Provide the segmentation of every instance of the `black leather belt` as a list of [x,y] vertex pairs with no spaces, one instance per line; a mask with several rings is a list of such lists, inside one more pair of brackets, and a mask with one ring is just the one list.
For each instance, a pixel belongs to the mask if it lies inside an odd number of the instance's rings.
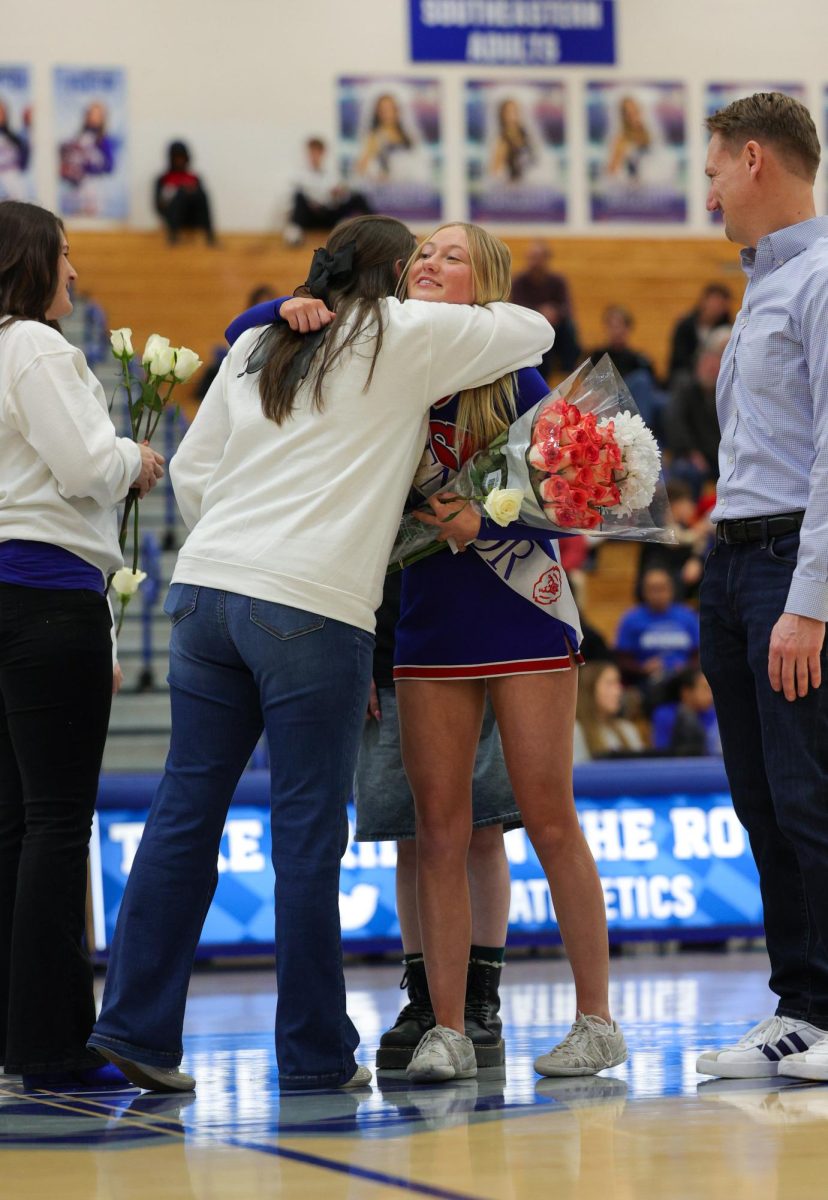
[[755,542],[793,532],[798,531],[801,526],[804,516],[803,510],[789,513],[760,517],[726,520],[718,522],[716,526],[716,539],[729,545]]

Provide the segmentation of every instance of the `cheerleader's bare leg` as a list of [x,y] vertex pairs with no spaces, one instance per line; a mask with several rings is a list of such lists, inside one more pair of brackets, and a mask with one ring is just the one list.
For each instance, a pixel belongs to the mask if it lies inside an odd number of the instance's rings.
[[506,765],[525,828],[545,872],[562,936],[575,979],[577,1010],[609,1021],[608,994],[608,937],[603,895],[595,862],[577,820],[572,785],[573,734],[577,691],[577,669],[558,672],[516,675],[487,681],[498,724]]
[[485,685],[477,681],[447,681],[407,680],[397,686],[403,760],[415,801],[417,842],[417,904],[429,989],[437,1023],[464,1033],[464,1008],[471,928],[467,861],[471,832],[472,779],[485,699]]

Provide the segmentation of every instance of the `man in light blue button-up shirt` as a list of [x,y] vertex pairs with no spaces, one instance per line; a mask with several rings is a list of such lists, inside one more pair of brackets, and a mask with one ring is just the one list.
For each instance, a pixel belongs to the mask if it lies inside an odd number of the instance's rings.
[[734,807],[749,834],[760,877],[773,990],[779,998],[775,1015],[750,1030],[736,1045],[703,1053],[696,1064],[700,1073],[739,1078],[785,1074],[828,1080],[828,686],[823,687],[828,590],[828,218],[816,217],[813,186],[821,151],[812,118],[802,104],[779,93],[761,93],[735,102],[708,120],[708,210],[723,212],[726,237],[740,245],[748,286],[720,369],[717,405],[721,435],[716,508],[717,543],[707,562],[701,597],[701,662],[713,690]]

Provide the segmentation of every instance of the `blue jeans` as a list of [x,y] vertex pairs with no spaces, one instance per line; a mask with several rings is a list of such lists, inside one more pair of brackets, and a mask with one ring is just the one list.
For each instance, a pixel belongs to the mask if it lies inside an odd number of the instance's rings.
[[271,820],[275,884],[277,979],[276,1051],[281,1088],[304,1089],[339,1086],[353,1075],[358,1034],[346,1012],[338,900],[340,862],[347,840],[346,804],[352,783],[372,670],[373,636],[358,628],[303,610],[204,587],[173,584],[165,608],[174,623],[170,646],[171,744],[166,766],[125,890],[110,957],[103,1007],[89,1045],[108,1047],[136,1061],[169,1069],[180,1064],[186,995],[197,943],[217,882],[217,856],[230,800],[263,727],[266,732],[271,760]]
[[759,874],[771,971],[770,988],[779,998],[777,1014],[802,1019],[828,1030],[828,726],[828,661],[823,647],[823,686],[792,702],[772,690],[768,677],[768,653],[771,630],[783,611],[796,561],[799,533],[792,533],[761,542],[730,546],[719,542],[708,557],[701,592],[701,666],[713,689],[725,763],[735,811],[747,831]]

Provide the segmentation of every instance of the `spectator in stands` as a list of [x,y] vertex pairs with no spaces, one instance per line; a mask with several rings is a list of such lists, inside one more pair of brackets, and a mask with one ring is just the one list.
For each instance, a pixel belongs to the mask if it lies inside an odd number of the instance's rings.
[[618,371],[624,379],[637,405],[643,419],[661,442],[664,436],[663,423],[667,402],[667,395],[659,385],[654,366],[650,359],[630,346],[630,336],[635,324],[633,315],[622,306],[613,304],[607,307],[603,314],[603,322],[606,335],[606,344],[589,352],[589,357],[594,365],[605,353],[609,356]]
[[184,141],[173,141],[168,148],[168,169],[157,178],[155,186],[155,206],[167,229],[168,241],[173,244],[177,243],[181,229],[201,230],[205,233],[207,244],[214,245],[216,241],[211,218],[209,199],[199,176],[192,172],[190,151]]
[[692,373],[701,346],[712,330],[732,325],[732,294],[728,286],[713,282],[707,284],[703,289],[696,307],[677,321],[672,334],[668,378],[671,385],[684,373]]
[[144,496],[162,475],[161,459],[150,447],[116,436],[103,390],[80,352],[64,339],[57,321],[73,312],[69,289],[75,277],[62,224],[53,214],[31,203],[0,202],[0,453],[3,498],[0,507],[0,1058],[7,1074],[23,1074],[24,1085],[61,1090],[104,1084],[102,1059],[85,1048],[95,1015],[92,971],[84,945],[88,848],[113,689],[111,614],[104,595],[107,577],[124,565],[117,537],[116,507],[132,485]]
[[649,569],[661,568],[669,572],[673,579],[677,594],[684,599],[697,595],[703,571],[704,560],[713,540],[713,527],[706,509],[698,503],[689,484],[682,479],[667,479],[666,490],[671,509],[672,527],[678,544],[647,542],[641,543],[636,593],[641,595],[641,582]]
[[631,682],[640,685],[645,693],[651,693],[652,687],[670,673],[697,662],[699,643],[698,614],[686,605],[675,602],[675,586],[669,571],[654,567],[646,572],[641,581],[642,603],[629,610],[621,619],[616,640],[616,656],[626,678]]
[[305,144],[306,166],[295,182],[290,216],[282,235],[287,244],[297,246],[302,243],[305,232],[312,230],[330,230],[343,220],[353,216],[373,213],[373,208],[361,193],[353,191],[327,163],[327,144],[319,137],[311,137]]
[[636,756],[646,748],[638,728],[634,723],[621,716],[623,689],[620,670],[613,662],[599,662],[587,663],[580,671],[575,730],[574,760],[576,764],[608,756],[617,757]]
[[705,335],[691,374],[684,374],[677,378],[669,401],[665,418],[665,431],[671,457],[671,473],[683,475],[693,483],[697,494],[706,482],[718,480],[718,452],[720,432],[716,408],[716,388],[723,353],[731,335],[731,326],[723,325]]
[[686,757],[721,754],[721,745],[711,688],[700,667],[688,667],[677,673],[665,686],[665,702],[656,706],[652,715],[653,747],[670,755]]
[[555,369],[569,373],[577,365],[582,353],[574,318],[570,290],[566,279],[562,274],[549,270],[553,252],[547,242],[539,240],[532,242],[527,252],[525,270],[512,279],[512,302],[542,313],[555,330],[555,342],[552,348],[544,357],[539,369],[547,379]]

